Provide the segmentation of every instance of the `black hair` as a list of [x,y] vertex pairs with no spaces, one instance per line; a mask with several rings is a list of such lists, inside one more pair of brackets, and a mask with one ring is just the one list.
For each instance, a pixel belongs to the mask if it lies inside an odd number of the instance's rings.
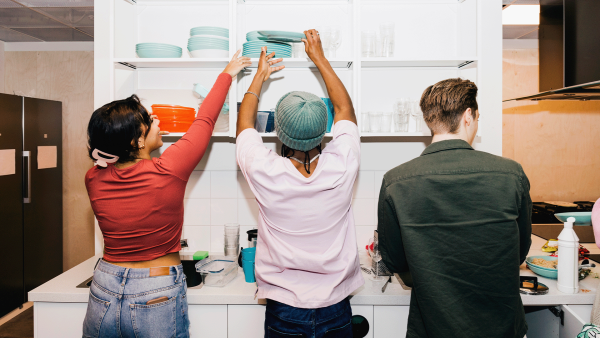
[[[289,147],[282,143],[281,150],[281,155],[286,158],[290,158],[294,155],[297,150],[295,150]],[[309,151],[302,151],[303,154],[304,152],[304,159],[303,161],[304,167],[307,173],[310,174],[310,162]],[[316,148],[318,150],[319,154],[321,154],[322,148],[320,143]]]
[[[139,150],[138,140],[142,135],[146,137],[150,129],[152,123],[152,119],[150,115],[141,103],[139,98],[135,94],[125,99],[114,101],[105,105],[93,112],[88,125],[88,150],[90,158],[95,161],[92,155],[94,149],[119,157],[117,163],[122,163],[133,161],[136,157]],[[142,126],[146,126],[144,131]]]

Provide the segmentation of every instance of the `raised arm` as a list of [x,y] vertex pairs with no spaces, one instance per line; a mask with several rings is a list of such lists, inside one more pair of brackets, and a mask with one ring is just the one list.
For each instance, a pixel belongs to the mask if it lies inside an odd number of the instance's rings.
[[351,99],[345,87],[337,75],[324,55],[320,38],[315,28],[304,32],[307,38],[302,40],[305,44],[305,51],[318,68],[325,83],[329,97],[333,104],[335,113],[334,122],[335,123],[341,120],[349,120],[357,125],[357,121]]
[[211,90],[201,105],[195,120],[183,137],[165,150],[161,157],[158,159],[157,164],[165,170],[182,179],[187,180],[194,169],[202,158],[208,146],[216,121],[221,110],[233,79],[244,68],[250,65],[250,59],[246,57],[238,57],[240,51],[238,50],[224,70],[217,79]]
[[273,59],[275,54],[274,52],[266,56],[267,47],[261,47],[261,57],[260,55],[258,69],[248,90],[245,94],[238,113],[236,131],[236,136],[240,134],[244,129],[254,128],[257,112],[259,99],[261,94],[263,83],[268,80],[271,74],[286,67],[284,66],[272,66],[282,61],[282,59]]

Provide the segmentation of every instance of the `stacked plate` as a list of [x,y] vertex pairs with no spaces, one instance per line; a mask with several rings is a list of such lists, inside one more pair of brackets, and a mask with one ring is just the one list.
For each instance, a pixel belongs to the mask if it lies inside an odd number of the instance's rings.
[[259,38],[261,35],[257,32],[259,31],[251,31],[247,33],[246,36],[247,41],[253,41],[260,40]]
[[258,35],[258,39],[263,40],[272,40],[282,42],[286,42],[299,43],[303,41],[300,39],[307,39],[304,33],[291,32],[283,31],[272,31],[260,30],[262,31],[257,31]]
[[275,52],[275,58],[291,58],[292,54],[292,49],[290,44],[277,42],[273,41],[266,41],[258,40],[256,41],[249,41],[243,44],[243,56],[254,58],[260,57],[261,51],[261,47],[267,46],[267,54]]
[[208,26],[194,27],[190,31],[191,36],[188,40],[188,50],[193,57],[215,58],[222,57],[229,57],[229,30],[225,28]]
[[136,45],[136,51],[137,55],[141,58],[180,58],[182,55],[182,48],[177,46],[168,44],[160,43],[140,43]]

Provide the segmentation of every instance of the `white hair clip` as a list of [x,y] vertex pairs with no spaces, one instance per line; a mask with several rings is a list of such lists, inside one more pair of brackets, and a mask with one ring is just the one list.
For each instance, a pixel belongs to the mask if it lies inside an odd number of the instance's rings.
[[[97,161],[93,164],[102,167],[107,167],[108,163],[114,163],[118,161],[119,157],[101,151],[97,149],[94,149],[92,153],[92,157]],[[105,157],[109,157],[111,158],[106,158],[99,155],[100,154],[107,156]]]

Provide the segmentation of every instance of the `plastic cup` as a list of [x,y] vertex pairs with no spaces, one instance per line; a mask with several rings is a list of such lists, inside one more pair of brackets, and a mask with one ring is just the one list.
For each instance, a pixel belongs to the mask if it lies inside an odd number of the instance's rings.
[[255,262],[242,259],[242,267],[244,272],[245,280],[248,283],[252,283],[256,282],[255,275]]
[[254,261],[255,259],[256,248],[254,247],[252,248],[248,248],[242,249],[242,259],[246,260],[250,260]]

